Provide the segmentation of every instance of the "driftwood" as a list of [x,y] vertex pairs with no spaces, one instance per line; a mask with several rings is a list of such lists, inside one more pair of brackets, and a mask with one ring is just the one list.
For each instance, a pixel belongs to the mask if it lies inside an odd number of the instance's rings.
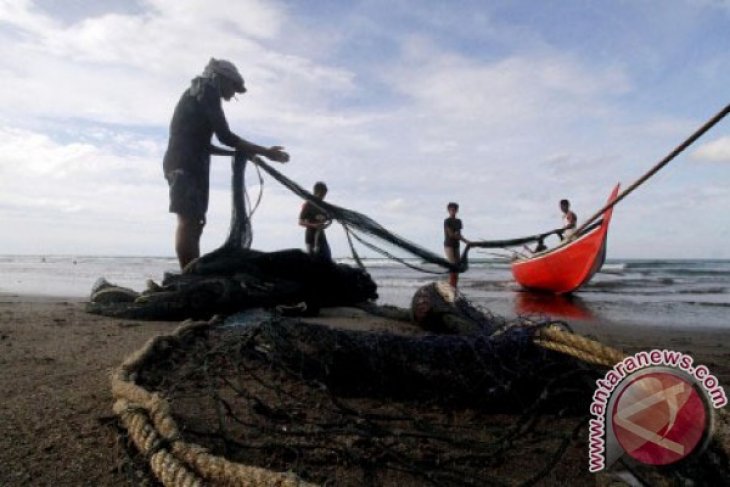
[[477,308],[454,288],[445,282],[436,282],[423,286],[416,291],[411,302],[411,318],[412,322],[425,330],[436,333],[464,335],[477,333],[490,335],[506,325],[506,321],[502,318],[494,315],[487,310]]

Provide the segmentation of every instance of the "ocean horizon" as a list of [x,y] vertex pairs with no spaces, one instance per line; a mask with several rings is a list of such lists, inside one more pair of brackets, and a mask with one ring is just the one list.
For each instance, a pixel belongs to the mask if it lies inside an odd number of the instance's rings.
[[[607,259],[601,271],[585,286],[569,297],[553,296],[525,292],[512,278],[508,260],[499,258],[470,258],[470,269],[460,277],[459,290],[473,303],[507,319],[525,315],[551,316],[569,321],[577,320],[647,326],[730,328],[730,321],[727,317],[730,306],[730,259]],[[178,272],[177,259],[171,256],[46,255],[0,255],[0,293],[84,299],[89,297],[92,286],[101,277],[115,284],[139,291],[144,290],[148,278],[160,283],[165,272]],[[390,260],[370,257],[361,259],[378,286],[379,303],[408,308],[414,292],[420,287],[446,276],[422,273]],[[354,265],[352,257],[341,257],[336,262]],[[420,259],[405,259],[417,265]]]

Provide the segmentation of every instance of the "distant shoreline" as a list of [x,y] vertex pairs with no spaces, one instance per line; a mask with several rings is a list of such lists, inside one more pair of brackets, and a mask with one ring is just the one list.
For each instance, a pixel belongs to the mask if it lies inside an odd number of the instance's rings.
[[[679,330],[730,329],[730,321],[726,318],[730,303],[730,261],[704,260],[608,260],[605,271],[597,274],[590,283],[568,299],[557,297],[549,299],[525,292],[515,282],[507,261],[482,260],[474,261],[472,267],[460,278],[460,290],[473,303],[508,319],[522,315],[541,315],[570,321],[592,319],[611,327],[620,325],[648,328],[673,328]],[[45,300],[82,302],[89,299],[92,287],[103,276],[108,282],[140,292],[145,291],[148,278],[159,284],[166,272],[178,272],[178,262],[170,257],[135,257],[29,256],[0,257],[0,291],[6,300],[39,302]],[[367,271],[378,285],[379,303],[409,307],[414,293],[422,285],[445,278],[440,274],[424,274],[384,258],[364,260]],[[345,263],[353,265],[352,261],[345,259]]]
[[42,304],[66,302],[77,303],[83,303],[89,300],[78,296],[60,296],[29,293],[8,292],[0,291],[0,302],[7,303],[37,303]]

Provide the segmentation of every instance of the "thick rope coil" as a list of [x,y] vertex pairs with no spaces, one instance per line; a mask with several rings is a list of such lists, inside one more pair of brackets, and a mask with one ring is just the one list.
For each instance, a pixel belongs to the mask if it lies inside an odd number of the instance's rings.
[[544,348],[560,352],[574,357],[589,363],[612,367],[625,358],[625,354],[618,350],[604,345],[598,342],[579,335],[568,332],[552,326],[548,326],[539,329],[533,341],[536,344]]
[[204,484],[199,478],[195,477],[172,455],[166,450],[162,450],[150,457],[150,464],[153,471],[158,478],[165,486],[186,487],[194,487],[203,486]]
[[253,487],[259,486],[290,487],[314,487],[291,473],[270,471],[264,468],[235,463],[211,454],[203,447],[182,441],[177,424],[172,417],[169,403],[158,394],[153,394],[133,382],[135,374],[163,343],[178,343],[182,336],[193,331],[211,327],[219,321],[214,319],[206,323],[186,322],[171,335],[152,338],[139,350],[131,354],[111,376],[112,393],[115,400],[114,411],[121,420],[138,450],[149,459],[151,470],[160,482],[167,487],[198,487],[210,483],[215,485]]
[[121,419],[135,445],[141,453],[149,457],[150,466],[154,474],[165,486],[184,487],[197,487],[203,485],[202,479],[186,468],[185,464],[175,458],[168,449],[164,447],[166,443],[154,428],[141,408],[132,407],[127,400],[121,399],[114,404],[114,411]]
[[173,451],[177,457],[182,459],[187,463],[203,474],[205,478],[216,485],[250,487],[262,486],[281,487],[314,487],[314,484],[308,483],[289,473],[275,472],[259,467],[250,466],[232,462],[221,457],[210,454],[206,449],[197,445],[182,442],[178,442],[173,445]]

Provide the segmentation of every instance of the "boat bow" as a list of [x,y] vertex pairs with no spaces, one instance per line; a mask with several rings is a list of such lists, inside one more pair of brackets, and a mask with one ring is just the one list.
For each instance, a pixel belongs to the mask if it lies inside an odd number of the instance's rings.
[[[607,236],[613,210],[613,205],[603,212],[600,222],[584,229],[578,236],[563,242],[557,247],[514,261],[511,266],[515,280],[524,287],[528,289],[559,294],[564,294],[574,292],[589,281],[595,273],[599,271],[605,260]],[[608,200],[608,204],[616,199],[620,185],[616,184]]]

